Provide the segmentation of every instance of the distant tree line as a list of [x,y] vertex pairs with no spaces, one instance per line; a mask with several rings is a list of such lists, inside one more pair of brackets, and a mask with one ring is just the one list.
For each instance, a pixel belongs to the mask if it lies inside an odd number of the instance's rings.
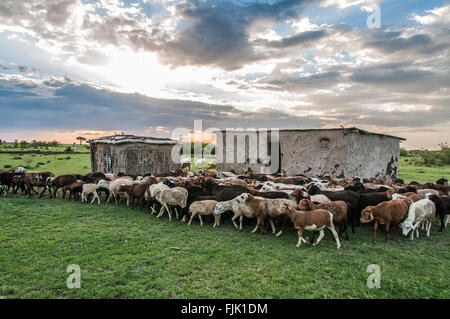
[[408,157],[407,161],[413,165],[436,166],[450,165],[450,149],[447,143],[439,143],[440,150],[434,151],[430,151],[425,149],[419,150],[407,150],[403,148],[400,151],[400,157]]

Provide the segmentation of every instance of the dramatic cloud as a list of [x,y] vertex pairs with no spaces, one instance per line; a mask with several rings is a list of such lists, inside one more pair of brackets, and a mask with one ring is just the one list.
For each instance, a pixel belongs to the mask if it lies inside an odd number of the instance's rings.
[[[432,146],[450,137],[450,72],[449,67],[450,45],[449,18],[450,6],[442,1],[427,3],[410,2],[401,5],[402,15],[389,15],[386,10],[398,10],[398,4],[380,0],[175,0],[171,1],[67,0],[2,0],[0,5],[0,107],[3,115],[0,119],[0,132],[24,129],[93,132],[119,130],[141,133],[168,134],[172,128],[191,125],[195,119],[203,119],[208,126],[224,127],[231,126],[280,127],[336,127],[340,125],[352,125],[414,138],[407,145],[421,146],[419,142]],[[372,11],[367,9],[374,4],[379,5],[382,21],[389,21],[379,28],[370,29],[365,22]],[[421,128],[433,141],[417,136],[415,130]]]
[[51,80],[24,83],[17,79],[0,80],[0,103],[3,115],[0,119],[0,127],[4,129],[12,129],[21,126],[31,129],[75,130],[80,129],[114,130],[126,127],[131,131],[144,132],[147,128],[161,126],[170,129],[178,127],[192,127],[195,120],[203,120],[206,126],[222,128],[239,126],[246,127],[250,120],[253,127],[272,127],[274,123],[284,126],[296,126],[300,122],[302,126],[313,127],[325,124],[318,119],[290,115],[281,111],[262,109],[258,112],[251,112],[241,111],[231,106],[206,104],[192,101],[170,100],[156,99],[137,94],[126,94],[98,88],[85,84],[76,83],[68,79],[62,80]]

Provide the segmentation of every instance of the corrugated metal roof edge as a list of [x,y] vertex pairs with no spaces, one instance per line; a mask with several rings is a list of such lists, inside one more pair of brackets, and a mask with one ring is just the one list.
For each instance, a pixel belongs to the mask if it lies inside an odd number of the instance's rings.
[[[342,130],[346,130],[355,132],[356,131],[362,134],[375,135],[383,136],[388,137],[395,138],[403,141],[407,139],[405,138],[382,133],[377,133],[368,131],[355,127],[350,127],[348,128],[330,128],[302,129],[279,129],[280,132],[287,131],[325,131]],[[220,130],[218,131],[214,131],[217,132],[226,132],[226,130]]]
[[158,144],[177,144],[177,142],[168,138],[161,138],[145,136],[125,135],[114,135],[112,136],[107,136],[87,141],[88,143],[95,144],[99,143],[110,144],[135,143]]

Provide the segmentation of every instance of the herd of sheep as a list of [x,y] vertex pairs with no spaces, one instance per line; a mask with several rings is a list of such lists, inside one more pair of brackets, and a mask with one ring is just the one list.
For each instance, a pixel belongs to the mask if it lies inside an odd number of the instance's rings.
[[[106,204],[113,199],[116,205],[125,197],[127,206],[134,207],[137,201],[143,209],[148,207],[159,219],[166,211],[170,220],[173,213],[184,222],[189,218],[188,226],[197,215],[202,226],[204,216],[213,216],[213,227],[219,226],[222,215],[226,212],[232,212],[231,221],[236,228],[242,230],[243,218],[256,219],[256,225],[252,232],[265,232],[265,220],[269,222],[272,232],[278,236],[282,234],[287,226],[293,225],[298,233],[298,248],[306,241],[303,237],[303,232],[307,230],[315,232],[311,241],[316,245],[322,240],[326,228],[332,233],[338,249],[341,248],[340,238],[343,234],[349,240],[348,225],[354,233],[356,225],[375,221],[372,240],[376,242],[376,232],[379,225],[384,225],[387,243],[390,232],[393,240],[399,225],[404,236],[419,237],[419,229],[424,229],[428,237],[435,216],[440,219],[440,232],[446,227],[445,216],[450,213],[449,182],[444,178],[432,183],[421,184],[416,182],[406,184],[401,180],[390,182],[377,178],[370,179],[352,178],[331,178],[327,176],[320,178],[310,178],[303,176],[276,176],[263,174],[223,172],[218,173],[205,169],[195,173],[179,169],[174,172],[139,176],[126,175],[121,173],[115,175],[98,172],[81,175],[76,174],[55,176],[52,172],[27,173],[22,167],[15,170],[0,170],[0,194],[16,193],[20,190],[30,197],[38,194],[40,198],[48,191],[50,198],[63,197],[69,192],[69,199],[101,203],[101,197],[104,192]],[[276,223],[281,223],[281,229],[276,233]],[[40,187],[40,193],[34,189]],[[319,237],[314,241],[317,232]],[[239,218],[239,225],[235,222]]]

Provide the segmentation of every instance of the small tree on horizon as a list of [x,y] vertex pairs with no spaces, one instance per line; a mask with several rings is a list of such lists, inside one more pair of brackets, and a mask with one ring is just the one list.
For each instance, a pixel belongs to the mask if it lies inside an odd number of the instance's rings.
[[85,142],[86,140],[87,139],[81,136],[77,137],[76,139],[80,141],[80,146],[84,140]]

